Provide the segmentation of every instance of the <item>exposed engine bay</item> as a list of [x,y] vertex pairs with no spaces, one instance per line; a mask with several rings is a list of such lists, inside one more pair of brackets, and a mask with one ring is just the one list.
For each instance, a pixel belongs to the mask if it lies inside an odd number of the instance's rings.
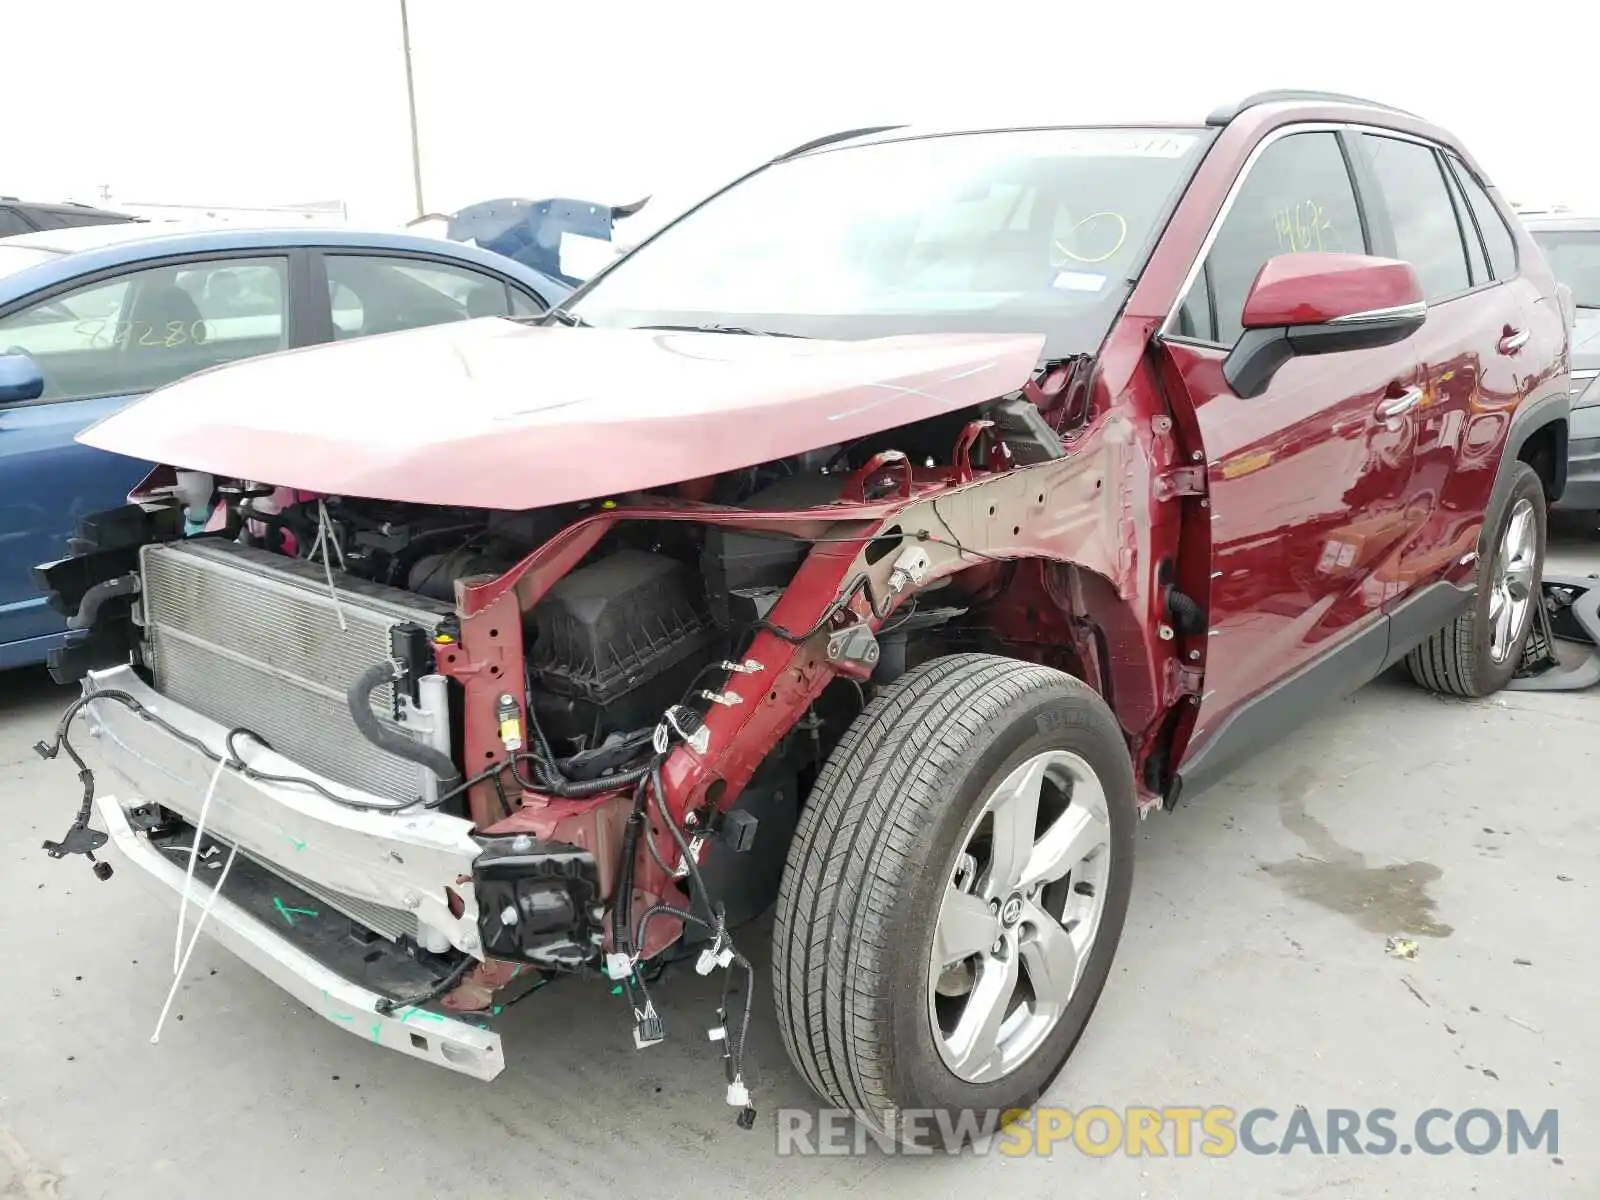
[[[639,522],[618,525],[522,615],[523,683],[532,723],[564,778],[587,782],[603,777],[648,754],[650,733],[676,703],[703,709],[705,700],[691,695],[696,684],[710,677],[712,665],[734,658],[785,589],[811,545],[791,536],[693,525]],[[445,604],[453,604],[458,583],[496,579],[564,528],[610,502],[597,501],[561,509],[516,513],[450,509],[343,498],[311,498],[278,505],[275,491],[243,492],[211,531],[245,546],[320,564],[323,544],[331,546],[336,572]],[[836,448],[715,480],[704,496],[709,503],[759,510],[821,506],[837,499],[849,469],[849,452]]]

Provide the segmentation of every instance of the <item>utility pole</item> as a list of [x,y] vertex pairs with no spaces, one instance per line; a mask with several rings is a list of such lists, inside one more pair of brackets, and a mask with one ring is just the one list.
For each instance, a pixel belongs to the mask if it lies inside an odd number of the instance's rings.
[[425,215],[417,117],[408,15],[407,0],[399,0],[400,16],[402,32],[409,120],[412,166],[416,214],[419,219]]

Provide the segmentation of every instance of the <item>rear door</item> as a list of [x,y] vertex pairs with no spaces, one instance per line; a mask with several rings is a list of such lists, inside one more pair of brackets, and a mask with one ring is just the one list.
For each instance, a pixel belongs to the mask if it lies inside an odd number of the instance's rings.
[[[1418,600],[1416,630],[1405,620],[1397,644],[1415,641],[1443,623],[1426,592],[1435,583],[1466,583],[1474,577],[1476,545],[1508,415],[1526,389],[1523,352],[1530,337],[1531,315],[1515,285],[1515,247],[1491,205],[1479,216],[1463,183],[1482,193],[1475,181],[1456,177],[1440,147],[1404,134],[1366,129],[1357,136],[1357,166],[1365,183],[1377,254],[1409,261],[1417,272],[1428,306],[1427,321],[1412,341],[1421,363],[1421,387],[1415,407],[1393,418],[1414,444],[1414,467],[1405,503],[1407,530],[1387,583],[1393,613]],[[1494,220],[1487,240],[1479,222]]]
[[[1318,662],[1327,669],[1316,692],[1355,688],[1377,672],[1386,651],[1387,629],[1381,580],[1404,532],[1404,501],[1413,468],[1410,438],[1380,415],[1416,385],[1417,365],[1410,345],[1289,360],[1262,395],[1246,400],[1235,395],[1222,377],[1222,362],[1241,332],[1240,317],[1247,291],[1266,260],[1291,251],[1367,252],[1369,240],[1348,161],[1348,138],[1330,127],[1292,127],[1269,134],[1232,194],[1196,276],[1162,340],[1170,374],[1180,378],[1198,417],[1208,468],[1213,573],[1208,607],[1211,624],[1204,693],[1188,757],[1254,700],[1251,718],[1278,719],[1285,730],[1299,720],[1292,701],[1269,698],[1271,688]],[[1263,728],[1248,741],[1258,741],[1274,732]]]
[[47,385],[38,401],[0,407],[0,665],[42,658],[42,647],[27,644],[60,632],[65,625],[33,589],[31,567],[62,556],[77,520],[87,513],[120,505],[152,465],[79,445],[74,435],[138,395],[206,367],[289,347],[288,257],[250,255],[176,261],[116,273],[27,298],[0,311],[0,350],[22,350],[39,362]]

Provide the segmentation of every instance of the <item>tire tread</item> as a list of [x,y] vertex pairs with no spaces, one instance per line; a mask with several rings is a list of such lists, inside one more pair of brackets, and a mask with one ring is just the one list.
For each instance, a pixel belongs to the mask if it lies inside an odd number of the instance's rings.
[[878,694],[846,732],[823,767],[799,820],[779,890],[774,931],[774,988],[780,1034],[792,1059],[814,1092],[870,1121],[892,1108],[887,1047],[874,1014],[884,986],[894,904],[906,882],[929,864],[915,860],[918,839],[942,799],[941,782],[980,752],[988,718],[1033,691],[1076,690],[1104,709],[1104,702],[1087,685],[1054,669],[992,655],[969,653],[941,658],[910,672]]

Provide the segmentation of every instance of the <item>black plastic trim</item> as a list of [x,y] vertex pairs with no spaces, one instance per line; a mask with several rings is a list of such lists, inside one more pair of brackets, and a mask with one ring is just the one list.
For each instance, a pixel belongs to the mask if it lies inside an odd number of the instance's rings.
[[303,271],[304,292],[297,299],[303,305],[301,331],[305,345],[320,345],[334,340],[334,329],[331,312],[331,293],[323,251],[319,248],[308,249]]
[[1402,601],[1389,617],[1389,648],[1382,670],[1399,663],[1417,645],[1467,611],[1476,599],[1476,589],[1441,581],[1425,587]]
[[289,348],[297,348],[313,344],[311,335],[316,328],[315,294],[311,288],[310,266],[312,252],[301,247],[290,251],[288,261],[286,320]]
[[781,162],[829,145],[876,134],[906,128],[904,124],[888,124],[855,128],[836,132],[811,139],[772,159],[771,162]]
[[1294,355],[1286,327],[1246,329],[1222,363],[1222,373],[1226,382],[1239,398],[1252,399],[1266,390],[1274,376]]
[[[1511,485],[1512,469],[1528,441],[1540,430],[1554,422],[1570,425],[1570,393],[1563,389],[1523,403],[1514,412],[1486,511],[1492,512]],[[1551,502],[1560,500],[1565,487],[1567,463],[1567,438],[1563,436],[1558,439],[1554,468],[1556,475]]]
[[1342,126],[1334,132],[1345,163],[1347,175],[1356,205],[1364,253],[1373,256],[1375,244],[1371,217],[1368,210],[1369,193],[1376,190],[1376,183],[1369,172],[1359,169],[1357,164],[1364,161],[1358,142],[1359,132],[1347,126]]
[[1264,393],[1274,376],[1290,358],[1379,348],[1400,343],[1415,334],[1426,321],[1425,311],[1412,315],[1396,315],[1384,320],[1376,321],[1246,329],[1223,363],[1222,370],[1225,379],[1238,396],[1248,399]]
[[1469,241],[1466,232],[1470,229],[1477,242],[1486,278],[1482,281],[1474,277],[1469,243],[1466,247],[1471,285],[1473,290],[1485,284],[1496,282],[1487,242],[1458,174],[1453,168],[1448,155],[1443,150],[1436,150],[1446,182],[1452,205],[1455,210],[1464,241]]
[[1349,695],[1381,673],[1389,645],[1389,618],[1381,617],[1366,628],[1243,704],[1197,747],[1189,746],[1176,774],[1178,786],[1186,799],[1198,794],[1255,751],[1293,732],[1321,707]]

